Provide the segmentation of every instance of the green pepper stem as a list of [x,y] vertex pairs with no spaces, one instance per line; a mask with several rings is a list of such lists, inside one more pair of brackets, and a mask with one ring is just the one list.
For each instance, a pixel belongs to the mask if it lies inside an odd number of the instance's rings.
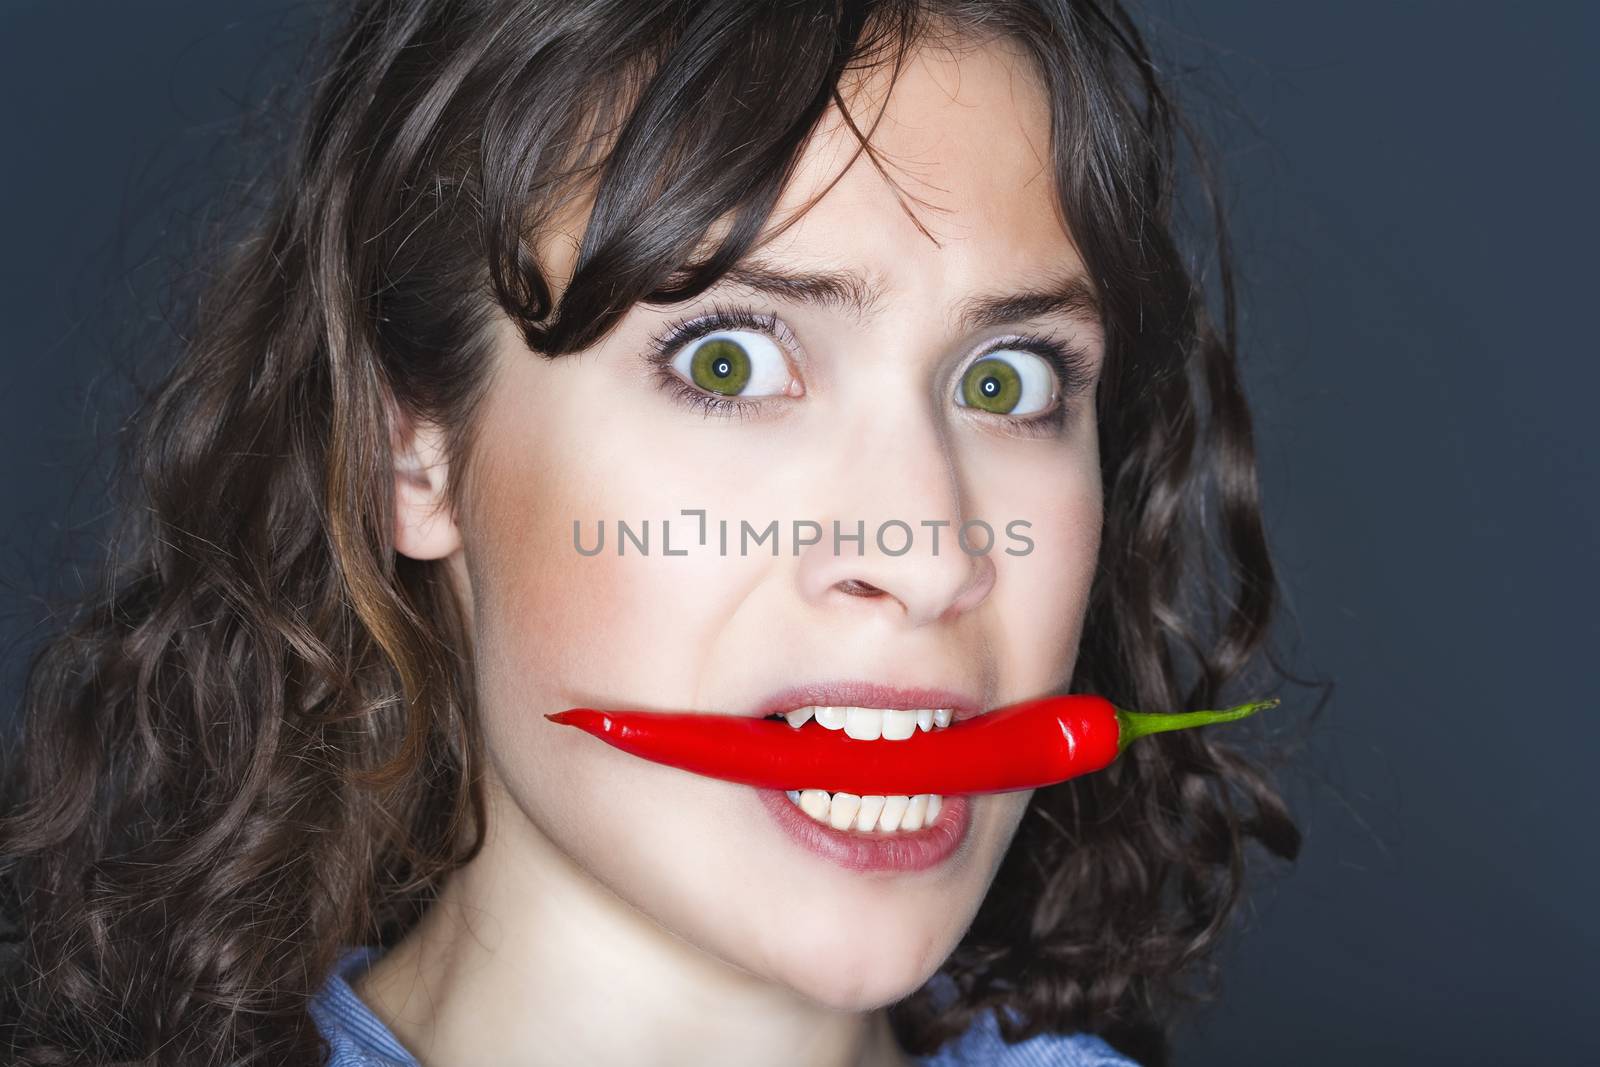
[[1261,710],[1274,707],[1281,703],[1280,697],[1249,703],[1225,710],[1211,710],[1169,714],[1159,713],[1145,713],[1116,709],[1119,727],[1118,751],[1119,755],[1135,740],[1146,735],[1241,719]]

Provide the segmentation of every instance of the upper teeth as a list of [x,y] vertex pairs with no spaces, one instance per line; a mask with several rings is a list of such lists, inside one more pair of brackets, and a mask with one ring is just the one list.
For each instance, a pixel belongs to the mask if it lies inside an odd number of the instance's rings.
[[860,740],[903,740],[911,737],[918,729],[925,731],[949,726],[953,717],[953,709],[888,709],[842,706],[805,706],[787,712],[783,715],[792,727],[798,728],[814,717],[821,726],[831,730],[843,730],[848,737]]

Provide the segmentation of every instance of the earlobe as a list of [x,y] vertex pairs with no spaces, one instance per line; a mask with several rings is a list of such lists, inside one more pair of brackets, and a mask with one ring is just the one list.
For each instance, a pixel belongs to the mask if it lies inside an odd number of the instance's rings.
[[400,554],[416,560],[440,559],[453,554],[461,545],[459,531],[446,500],[448,466],[443,446],[443,431],[436,426],[413,418],[391,400],[387,405],[390,417],[394,480],[395,548]]

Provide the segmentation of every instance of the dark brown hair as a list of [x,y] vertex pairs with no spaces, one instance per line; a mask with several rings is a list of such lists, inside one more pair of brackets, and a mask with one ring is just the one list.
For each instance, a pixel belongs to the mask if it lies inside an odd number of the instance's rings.
[[[1264,694],[1262,661],[1278,597],[1260,511],[1250,417],[1237,372],[1229,252],[1220,211],[1212,219],[1222,284],[1220,329],[1173,233],[1181,146],[1192,143],[1131,17],[1117,5],[1086,0],[905,0],[824,4],[591,0],[363,0],[342,20],[312,87],[304,122],[250,229],[228,245],[198,301],[178,361],[138,413],[121,529],[103,587],[32,661],[0,819],[0,904],[19,930],[0,998],[8,1062],[320,1064],[325,1050],[305,1008],[344,945],[397,942],[482,840],[481,754],[461,614],[440,569],[393,552],[389,400],[448,429],[454,503],[466,479],[492,321],[506,313],[542,358],[558,358],[600,340],[634,304],[696,297],[753,246],[818,119],[844,101],[840,80],[878,63],[900,64],[916,42],[1007,38],[1030,53],[1049,98],[1059,206],[1103,299],[1108,359],[1097,399],[1107,518],[1073,688],[1146,710],[1211,707]],[[944,967],[960,997],[939,1007],[923,989],[890,1015],[907,1049],[925,1053],[996,1007],[1006,1035],[1093,1030],[1152,1066],[1164,1062],[1171,1011],[1203,972],[1243,891],[1247,841],[1292,859],[1300,836],[1263,769],[1213,731],[1151,737],[1106,771],[1038,792],[976,922]],[[542,226],[585,191],[594,198],[574,275],[557,304],[533,246]]]

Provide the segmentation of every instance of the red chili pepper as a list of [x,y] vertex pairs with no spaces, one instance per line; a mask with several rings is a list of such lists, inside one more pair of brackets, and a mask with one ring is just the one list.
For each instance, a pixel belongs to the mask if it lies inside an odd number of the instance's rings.
[[1027,700],[899,741],[861,741],[811,723],[797,729],[780,720],[707,713],[621,711],[575,708],[545,716],[556,723],[575,726],[632,755],[703,775],[763,788],[844,791],[862,795],[969,794],[1033,789],[1106,768],[1135,739],[1148,734],[1240,719],[1281,702],[1276,698],[1219,711],[1155,714],[1124,711],[1096,695],[1075,694]]

